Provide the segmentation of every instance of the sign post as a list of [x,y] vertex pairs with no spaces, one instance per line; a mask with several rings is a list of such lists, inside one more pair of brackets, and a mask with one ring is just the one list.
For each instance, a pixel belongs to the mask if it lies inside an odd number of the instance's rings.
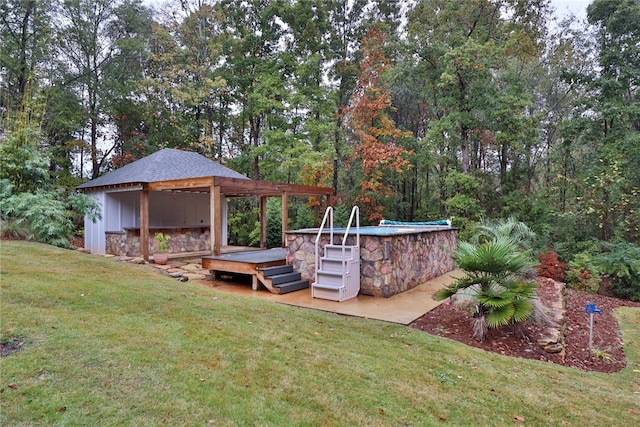
[[589,332],[589,349],[590,355],[592,352],[593,330],[593,321],[594,315],[595,313],[602,314],[601,310],[596,308],[596,304],[594,303],[587,303],[585,307],[585,312],[590,315]]

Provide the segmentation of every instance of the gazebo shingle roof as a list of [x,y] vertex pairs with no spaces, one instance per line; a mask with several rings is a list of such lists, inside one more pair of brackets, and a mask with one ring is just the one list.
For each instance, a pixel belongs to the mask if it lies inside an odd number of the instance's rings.
[[173,149],[165,148],[148,156],[126,165],[102,176],[78,186],[77,189],[82,189],[129,184],[146,183],[184,179],[208,177],[212,176],[230,178],[244,179],[248,180],[249,178],[197,153]]

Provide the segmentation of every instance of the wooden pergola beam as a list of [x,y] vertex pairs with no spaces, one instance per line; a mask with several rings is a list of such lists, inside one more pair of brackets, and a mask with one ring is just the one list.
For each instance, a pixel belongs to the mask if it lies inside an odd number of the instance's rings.
[[329,196],[333,195],[333,189],[326,187],[318,187],[294,184],[276,183],[267,181],[245,180],[236,178],[214,177],[215,185],[221,186],[221,192],[227,197],[256,196],[260,196],[281,197],[285,192],[292,196]]
[[200,178],[195,178],[181,179],[148,183],[146,185],[149,191],[178,190],[200,189],[205,190],[210,189],[214,181],[214,177],[204,177]]
[[256,196],[281,197],[285,192],[290,196],[322,196],[333,197],[333,189],[326,187],[317,187],[297,184],[275,183],[267,181],[261,181],[245,179],[220,177],[203,177],[144,183],[134,183],[128,185],[142,185],[149,191],[191,191],[210,192],[212,187],[216,186],[220,188],[220,192],[226,197],[245,197]]

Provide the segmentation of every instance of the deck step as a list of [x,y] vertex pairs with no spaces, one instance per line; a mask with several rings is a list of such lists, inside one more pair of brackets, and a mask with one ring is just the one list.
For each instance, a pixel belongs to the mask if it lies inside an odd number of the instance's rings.
[[300,290],[305,289],[309,287],[309,280],[296,280],[298,281],[289,282],[273,286],[280,289],[280,294],[283,294]]
[[293,272],[293,268],[292,265],[284,265],[280,266],[269,267],[258,269],[262,272],[264,277],[270,277],[274,276]]
[[297,272],[288,272],[288,273],[273,275],[268,276],[274,286],[291,282],[301,281],[301,273]]

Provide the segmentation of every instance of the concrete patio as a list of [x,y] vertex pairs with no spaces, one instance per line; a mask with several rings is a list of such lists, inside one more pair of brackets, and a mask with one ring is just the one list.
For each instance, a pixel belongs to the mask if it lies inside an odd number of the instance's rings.
[[443,302],[433,300],[433,295],[439,290],[453,282],[456,277],[461,277],[463,273],[459,270],[455,270],[431,280],[410,290],[401,293],[388,298],[375,297],[360,295],[353,299],[340,302],[325,300],[311,297],[311,290],[307,289],[282,295],[273,294],[266,290],[253,291],[250,284],[240,284],[215,281],[201,280],[200,282],[221,291],[269,300],[274,302],[346,315],[367,318],[407,325]]
[[272,301],[278,303],[319,310],[345,315],[381,320],[406,325],[438,306],[443,301],[437,301],[433,299],[434,294],[439,290],[454,282],[456,278],[463,275],[462,270],[454,270],[424,283],[412,289],[387,298],[360,295],[353,299],[339,302],[315,298],[311,298],[311,289],[306,289],[282,295],[273,294],[266,289],[252,290],[251,281],[244,276],[238,276],[237,280],[231,279],[229,281],[211,280],[208,270],[202,268],[199,259],[169,260],[168,265],[162,266],[154,264],[148,264],[163,273],[179,279],[186,278],[214,288],[220,291]]

